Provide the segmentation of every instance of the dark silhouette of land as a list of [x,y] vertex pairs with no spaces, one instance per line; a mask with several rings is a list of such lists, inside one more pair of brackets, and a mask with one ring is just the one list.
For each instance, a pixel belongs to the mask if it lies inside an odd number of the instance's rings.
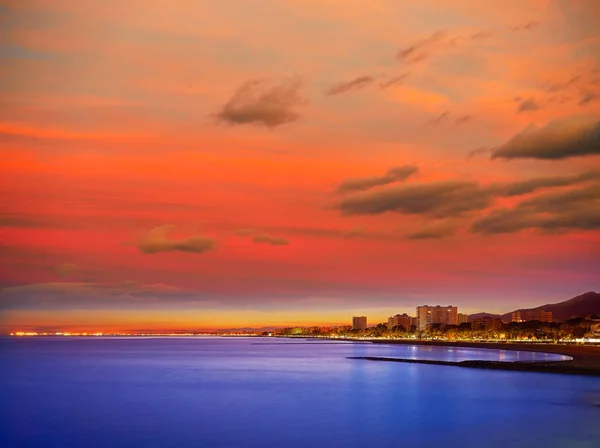
[[532,343],[503,343],[443,341],[380,340],[373,339],[371,343],[452,347],[537,352],[560,354],[572,357],[572,360],[558,361],[514,362],[488,361],[466,361],[458,362],[436,361],[373,357],[365,357],[359,358],[372,361],[381,361],[415,363],[477,368],[483,368],[501,370],[511,370],[568,374],[578,374],[600,376],[600,345],[567,345]]
[[[600,293],[591,291],[585,293],[568,300],[561,302],[539,306],[531,309],[548,311],[552,312],[554,321],[563,321],[572,318],[586,316],[594,314],[600,314]],[[512,312],[506,313],[501,315],[483,312],[469,315],[469,321],[484,317],[496,317],[501,318],[506,322],[511,322],[512,316]],[[517,311],[522,311],[525,309],[518,309]]]

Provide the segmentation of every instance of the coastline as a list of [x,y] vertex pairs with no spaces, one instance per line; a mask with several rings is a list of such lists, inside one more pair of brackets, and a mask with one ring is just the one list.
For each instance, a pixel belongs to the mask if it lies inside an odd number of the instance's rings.
[[566,345],[523,343],[468,342],[454,341],[424,341],[368,339],[369,342],[377,344],[390,344],[448,347],[520,351],[549,353],[569,356],[573,359],[561,361],[510,362],[496,361],[469,361],[455,362],[416,360],[378,357],[366,357],[360,358],[371,361],[417,363],[423,364],[444,365],[468,368],[479,368],[501,370],[521,371],[566,374],[600,376],[600,346],[580,345]]

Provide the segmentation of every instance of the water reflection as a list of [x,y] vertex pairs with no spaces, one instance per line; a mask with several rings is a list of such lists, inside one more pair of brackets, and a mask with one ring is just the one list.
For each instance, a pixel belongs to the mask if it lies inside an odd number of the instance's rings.
[[598,386],[595,378],[519,372],[493,371],[410,364],[357,362],[347,356],[385,356],[458,361],[468,359],[499,360],[507,361],[553,359],[558,355],[480,349],[295,341],[262,338],[198,339],[144,339],[45,340],[31,339],[3,342],[0,351],[0,447],[11,447],[242,446],[246,447],[283,446],[394,446],[409,445],[423,447],[454,446],[458,440],[461,447],[591,446],[600,439],[600,408],[591,403]]

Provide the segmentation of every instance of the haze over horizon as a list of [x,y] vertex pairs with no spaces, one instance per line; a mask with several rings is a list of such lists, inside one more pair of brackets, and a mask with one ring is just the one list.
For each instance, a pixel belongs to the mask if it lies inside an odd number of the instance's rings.
[[426,304],[456,305],[464,313],[501,313],[565,300],[600,287],[600,1],[522,0],[502,3],[464,1],[322,0],[124,1],[4,1],[0,7],[1,34],[0,109],[0,332],[51,329],[208,329],[350,322],[351,315],[368,315],[370,322]]

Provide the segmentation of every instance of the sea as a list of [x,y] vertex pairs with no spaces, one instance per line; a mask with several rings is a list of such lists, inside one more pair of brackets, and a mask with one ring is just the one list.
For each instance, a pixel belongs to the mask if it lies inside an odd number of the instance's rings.
[[472,360],[535,361],[561,359],[560,355],[500,350],[380,344],[308,339],[286,339],[263,337],[16,337],[0,339],[0,447],[344,447],[455,447],[600,448],[600,379],[586,376],[474,369],[449,366],[368,361],[349,357],[374,356],[451,361]]

